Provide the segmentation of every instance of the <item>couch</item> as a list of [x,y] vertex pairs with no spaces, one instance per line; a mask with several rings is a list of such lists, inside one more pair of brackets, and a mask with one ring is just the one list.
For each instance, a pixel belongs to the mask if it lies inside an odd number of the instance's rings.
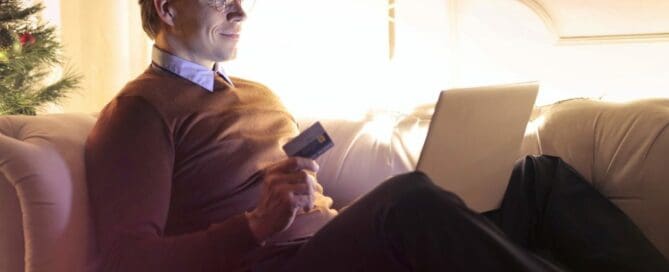
[[[81,114],[59,114],[32,117],[26,116],[0,116],[0,272],[29,271],[83,271],[90,261],[93,243],[91,236],[83,157],[83,148],[86,137],[96,120],[95,115]],[[616,103],[577,99],[535,108],[522,145],[520,154],[547,154],[561,157],[575,168],[591,183],[629,216],[664,255],[669,257],[669,217],[665,215],[669,205],[669,100],[659,99],[636,101],[628,103]],[[321,120],[337,145],[318,159],[321,166],[319,180],[335,201],[334,206],[341,207],[373,188],[387,177],[413,169],[429,121],[431,105],[409,114],[378,113],[360,121]],[[307,125],[314,120],[301,119],[300,124]]]

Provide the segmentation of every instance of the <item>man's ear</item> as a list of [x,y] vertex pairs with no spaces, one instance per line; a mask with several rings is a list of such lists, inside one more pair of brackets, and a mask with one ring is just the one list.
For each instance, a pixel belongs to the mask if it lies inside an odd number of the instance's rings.
[[171,4],[170,4],[169,0],[153,0],[154,4],[154,7],[157,12],[158,15],[164,23],[170,26],[174,26],[174,19],[175,11]]

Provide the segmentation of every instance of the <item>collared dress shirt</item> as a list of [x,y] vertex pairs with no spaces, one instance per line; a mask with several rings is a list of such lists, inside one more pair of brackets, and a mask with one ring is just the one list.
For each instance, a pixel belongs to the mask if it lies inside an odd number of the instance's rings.
[[215,63],[213,68],[208,68],[196,63],[191,62],[162,50],[154,46],[152,50],[152,59],[153,65],[171,72],[184,78],[194,83],[211,92],[214,92],[214,82],[216,76],[221,76],[228,83],[232,86],[234,86],[233,82],[226,74],[220,63]]

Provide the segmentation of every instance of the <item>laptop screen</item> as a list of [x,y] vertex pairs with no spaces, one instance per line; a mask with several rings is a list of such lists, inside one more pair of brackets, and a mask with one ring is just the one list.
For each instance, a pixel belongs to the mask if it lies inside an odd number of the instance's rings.
[[514,163],[519,159],[519,153],[524,134],[539,88],[536,83],[523,83],[519,84],[448,90],[441,92],[417,166],[417,170],[425,173],[439,186],[458,195],[468,207],[478,212],[484,212],[498,208],[505,192]]

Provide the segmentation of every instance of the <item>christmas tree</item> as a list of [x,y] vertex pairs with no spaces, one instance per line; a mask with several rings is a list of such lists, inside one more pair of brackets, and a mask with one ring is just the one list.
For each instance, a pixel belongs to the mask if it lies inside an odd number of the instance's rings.
[[39,22],[36,16],[44,7],[40,4],[25,7],[21,4],[21,0],[0,0],[0,115],[13,114],[35,115],[38,109],[51,102],[56,103],[67,95],[69,91],[77,87],[80,77],[67,70],[62,77],[51,84],[45,84],[46,79],[53,73],[55,67],[61,64],[60,45],[55,36],[55,29]]

